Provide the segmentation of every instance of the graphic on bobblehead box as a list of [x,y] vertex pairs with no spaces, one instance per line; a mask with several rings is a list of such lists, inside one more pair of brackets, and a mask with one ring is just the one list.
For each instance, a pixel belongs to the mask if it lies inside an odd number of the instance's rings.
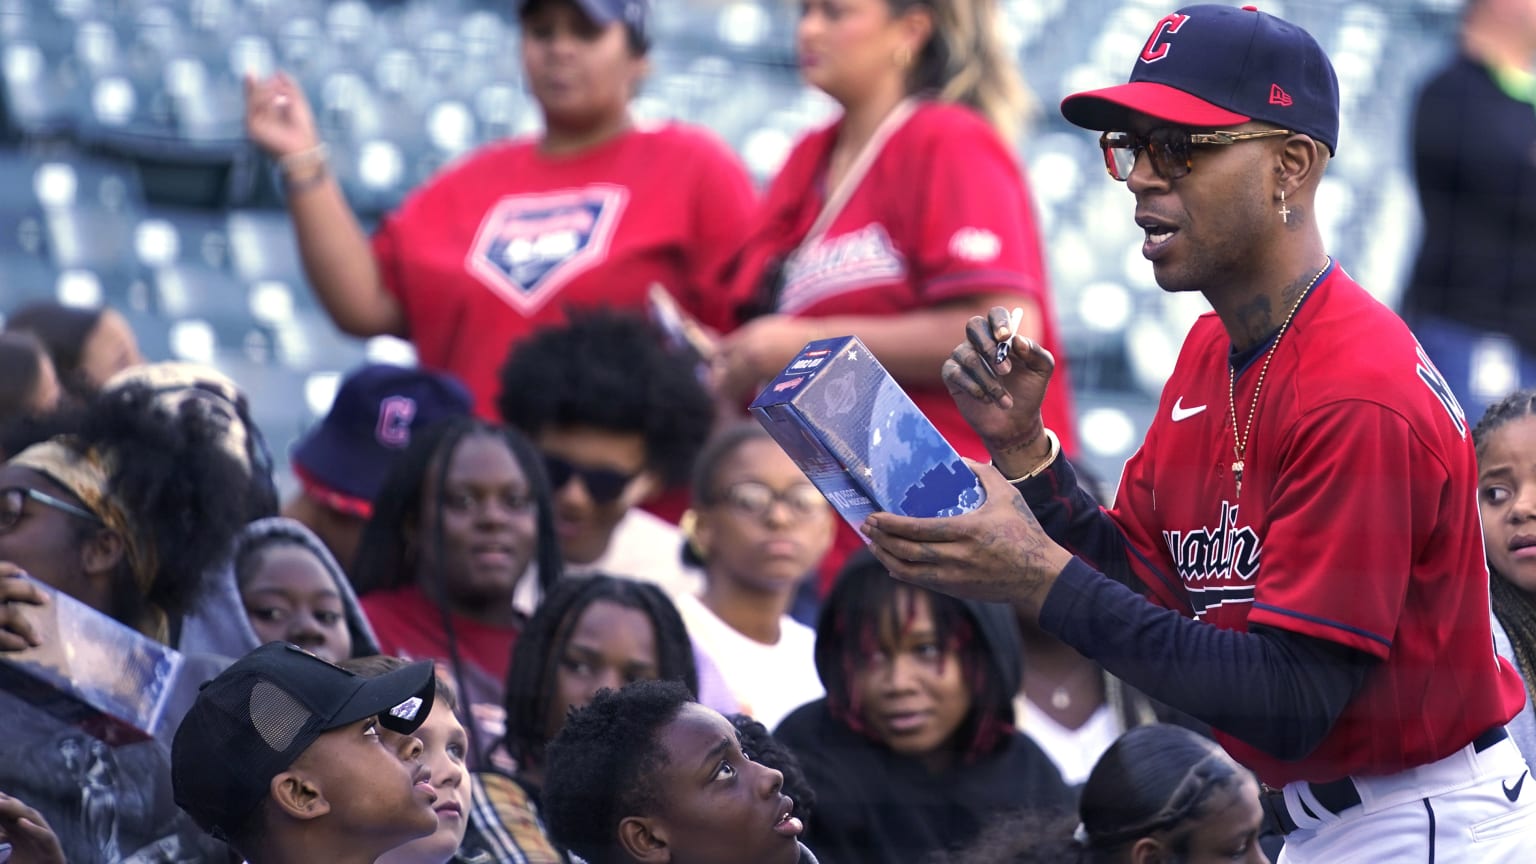
[[979,507],[986,497],[978,478],[870,351],[855,335],[812,341],[802,349],[749,406],[752,413],[846,521],[857,529],[871,512],[883,511],[922,517],[957,515]]

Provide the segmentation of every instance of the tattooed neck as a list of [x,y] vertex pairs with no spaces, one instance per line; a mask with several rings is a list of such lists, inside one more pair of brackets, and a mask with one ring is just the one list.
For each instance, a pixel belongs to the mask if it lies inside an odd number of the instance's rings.
[[1315,270],[1303,273],[1281,290],[1278,305],[1269,293],[1260,293],[1235,311],[1237,333],[1233,339],[1234,348],[1240,352],[1269,339],[1289,315],[1317,274]]

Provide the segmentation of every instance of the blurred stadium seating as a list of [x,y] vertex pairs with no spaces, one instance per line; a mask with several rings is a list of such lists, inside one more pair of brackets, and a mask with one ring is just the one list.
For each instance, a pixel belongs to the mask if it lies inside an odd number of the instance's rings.
[[[111,302],[130,316],[149,355],[212,362],[245,384],[280,461],[293,438],[327,408],[339,373],[366,357],[413,363],[410,346],[386,338],[365,344],[336,333],[308,291],[269,167],[243,140],[241,77],[282,68],[295,74],[311,97],[337,173],[365,223],[373,220],[446,162],[486,141],[536,128],[539,120],[521,82],[512,0],[0,0],[0,314],[39,297],[85,306]],[[1019,149],[1032,183],[1080,402],[1087,461],[1110,484],[1140,438],[1184,331],[1205,305],[1199,297],[1164,296],[1150,280],[1125,191],[1105,177],[1093,136],[1066,125],[1053,108],[1067,92],[1122,81],[1153,22],[1175,5],[1168,0],[1003,0],[1005,32],[1042,107]],[[1288,0],[1260,5],[1310,29],[1331,53],[1341,80],[1345,125],[1319,210],[1329,247],[1357,278],[1392,303],[1418,230],[1404,135],[1413,90],[1450,48],[1459,0]],[[794,67],[793,29],[799,6],[791,0],[657,0],[652,73],[634,107],[643,118],[680,118],[711,127],[736,149],[760,181],[772,174],[799,133],[834,114],[828,99],[801,86]]]

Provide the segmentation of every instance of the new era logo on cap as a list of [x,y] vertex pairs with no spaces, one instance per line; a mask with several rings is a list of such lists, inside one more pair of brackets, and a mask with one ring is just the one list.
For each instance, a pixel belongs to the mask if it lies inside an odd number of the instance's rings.
[[1270,90],[1269,103],[1273,105],[1288,107],[1293,104],[1292,97],[1283,89],[1277,84],[1272,84]]

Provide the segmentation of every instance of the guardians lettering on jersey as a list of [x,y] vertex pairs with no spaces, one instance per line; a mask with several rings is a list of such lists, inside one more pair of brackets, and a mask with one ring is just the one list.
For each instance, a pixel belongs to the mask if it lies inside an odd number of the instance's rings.
[[871,286],[904,280],[906,276],[906,265],[903,257],[894,247],[884,226],[877,222],[850,233],[820,240],[797,250],[785,264],[783,289],[780,296],[779,312],[793,313],[833,296]]
[[1239,506],[1223,500],[1218,525],[1214,529],[1209,526],[1185,531],[1162,531],[1163,536],[1196,618],[1203,618],[1207,610],[1230,604],[1253,603],[1255,595],[1254,582],[1259,570],[1261,540],[1251,526],[1238,527]]
[[530,315],[559,293],[559,288],[574,277],[604,260],[609,251],[612,236],[628,201],[628,190],[619,186],[596,184],[577,190],[503,197],[485,214],[465,262],[469,271],[521,313]]
[[1459,404],[1447,381],[1434,365],[1423,348],[1415,341],[1417,360],[1416,371],[1420,379],[1431,391],[1446,410],[1462,438],[1466,439],[1468,432],[1468,422],[1464,410]]

